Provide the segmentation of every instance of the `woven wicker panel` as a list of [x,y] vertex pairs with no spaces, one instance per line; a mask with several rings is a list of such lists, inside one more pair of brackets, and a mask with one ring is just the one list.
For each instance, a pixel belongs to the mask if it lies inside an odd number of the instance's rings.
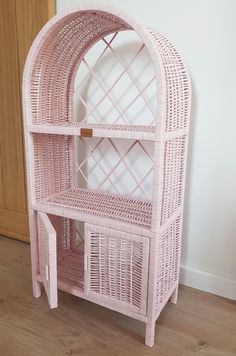
[[[84,244],[81,238],[83,231],[79,232],[77,222],[74,220],[61,217],[53,215],[49,215],[50,220],[57,234],[57,270],[58,280],[73,286],[83,289],[84,285]],[[80,226],[81,231],[84,226]]]
[[45,288],[46,293],[48,298],[49,304],[51,308],[57,306],[57,279],[56,256],[56,233],[51,224],[46,214],[42,213],[37,213],[38,238],[39,258],[39,268],[40,276]]
[[73,78],[73,72],[77,65],[81,56],[91,45],[104,36],[110,33],[129,28],[129,25],[119,18],[109,13],[97,11],[81,12],[66,17],[60,20],[55,27],[51,29],[50,34],[45,40],[43,48],[40,49],[34,67],[32,75],[31,89],[33,94],[31,98],[32,116],[33,123],[50,123],[72,121],[71,111],[71,107],[68,107],[68,100],[72,94],[70,91],[70,83]]
[[71,137],[67,136],[37,134],[33,134],[34,162],[35,195],[37,200],[60,192],[70,188],[73,177],[73,171],[71,168],[72,155],[71,146]]
[[71,219],[49,214],[48,216],[56,232],[57,236],[57,251],[58,257],[66,251],[68,251],[73,248],[73,247],[76,243],[76,222]]
[[86,288],[88,293],[98,299],[104,299],[111,304],[116,303],[120,306],[146,315],[147,276],[149,240],[135,235],[128,234],[114,230],[86,224],[86,252],[88,260],[87,280],[87,284]]
[[157,258],[158,266],[157,270],[156,289],[156,298],[155,302],[156,308],[156,313],[158,313],[162,307],[167,301],[171,289],[175,286],[178,281],[180,258],[181,230],[181,217],[178,217],[171,225],[161,236],[158,243],[157,254]]
[[130,223],[139,226],[147,228],[151,228],[151,220],[152,204],[146,200],[140,200],[123,196],[81,189],[72,189],[50,197],[42,201],[44,206],[55,207],[60,209],[60,213],[66,209],[78,212],[78,214],[88,214],[94,216],[115,219],[119,221]]
[[165,74],[166,86],[166,123],[165,131],[169,132],[188,127],[190,111],[191,92],[189,82],[189,78],[188,73],[180,55],[178,53],[175,48],[161,33],[156,33],[151,29],[147,27],[147,31],[152,35],[156,42],[156,44],[160,53]]
[[164,173],[163,180],[164,178],[163,191],[162,214],[162,224],[167,221],[167,220],[183,203],[184,176],[184,169],[186,149],[186,135],[181,137],[177,138],[167,141],[165,145],[165,156]]

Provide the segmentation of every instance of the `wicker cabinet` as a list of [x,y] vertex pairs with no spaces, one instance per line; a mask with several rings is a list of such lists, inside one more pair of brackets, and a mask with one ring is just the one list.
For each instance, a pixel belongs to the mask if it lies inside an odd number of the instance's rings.
[[40,297],[43,283],[51,309],[57,307],[57,290],[59,289],[94,302],[142,321],[146,323],[146,345],[152,346],[154,342],[155,322],[167,301],[176,302],[178,287],[188,129],[191,96],[189,78],[183,62],[175,49],[164,36],[143,25],[116,9],[100,5],[85,4],[79,8],[56,16],[46,24],[33,43],[26,62],[23,81],[25,137],[28,185],[33,291],[34,297]]

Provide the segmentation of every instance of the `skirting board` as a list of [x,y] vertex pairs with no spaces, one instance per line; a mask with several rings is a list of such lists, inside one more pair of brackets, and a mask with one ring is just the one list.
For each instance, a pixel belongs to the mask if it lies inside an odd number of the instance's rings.
[[185,285],[224,297],[231,299],[236,300],[236,281],[235,281],[219,276],[202,271],[189,268],[185,266],[181,266],[180,273],[180,283]]

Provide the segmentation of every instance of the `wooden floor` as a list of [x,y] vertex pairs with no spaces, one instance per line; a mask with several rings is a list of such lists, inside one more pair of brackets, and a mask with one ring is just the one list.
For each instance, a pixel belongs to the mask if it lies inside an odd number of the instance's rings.
[[186,287],[181,287],[179,301],[176,306],[169,303],[162,313],[156,326],[156,345],[151,349],[144,346],[144,324],[112,311],[62,292],[59,292],[59,307],[50,312],[44,293],[38,300],[33,298],[31,292],[31,282],[29,248],[28,244],[3,237],[0,237],[0,356],[56,356],[67,355],[126,356],[130,355],[141,356],[149,355],[162,356],[189,356],[193,355],[216,356],[236,356],[236,303],[228,300]]

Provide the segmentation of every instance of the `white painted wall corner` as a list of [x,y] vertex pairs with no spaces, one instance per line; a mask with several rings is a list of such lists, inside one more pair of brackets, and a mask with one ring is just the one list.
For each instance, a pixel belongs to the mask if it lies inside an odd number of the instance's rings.
[[181,266],[180,273],[180,283],[190,287],[196,288],[207,292],[231,299],[236,300],[236,281],[231,280],[215,274],[213,274],[184,266]]

